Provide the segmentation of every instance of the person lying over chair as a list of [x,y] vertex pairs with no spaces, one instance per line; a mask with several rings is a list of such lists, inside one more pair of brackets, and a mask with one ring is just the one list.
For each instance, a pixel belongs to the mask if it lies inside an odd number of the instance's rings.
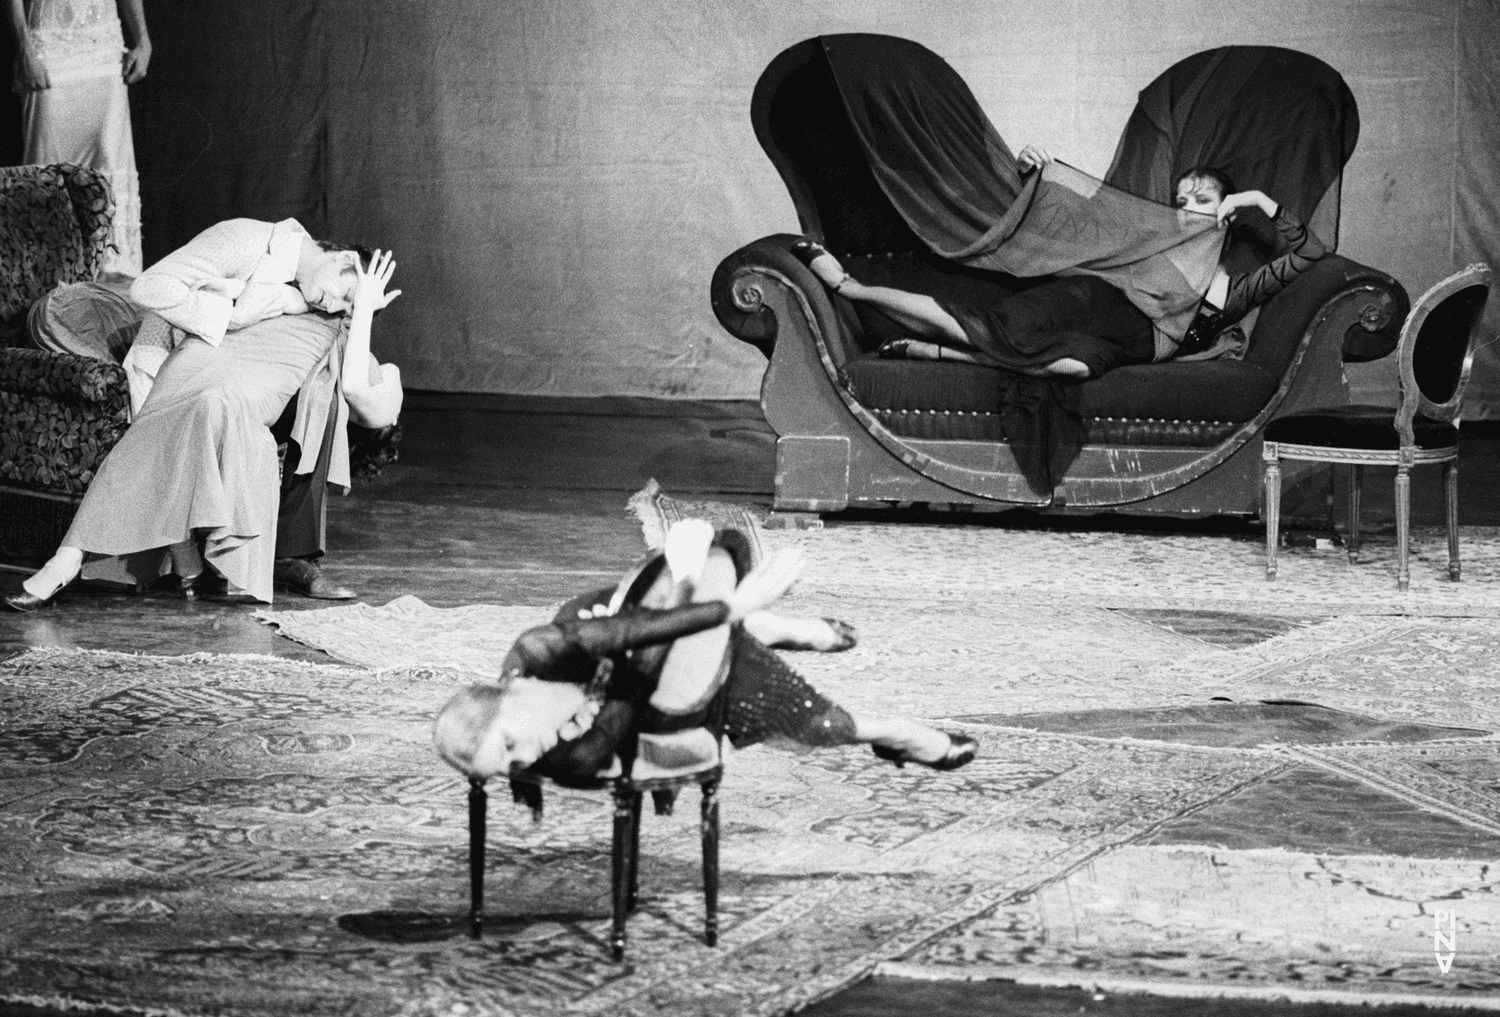
[[456,694],[439,713],[434,730],[435,746],[446,761],[468,776],[483,778],[526,771],[564,783],[587,782],[606,772],[631,734],[667,733],[701,726],[721,706],[725,733],[736,748],[782,739],[814,748],[869,743],[877,755],[900,766],[911,761],[940,771],[959,768],[975,758],[978,743],[964,735],[950,735],[912,719],[849,711],[821,695],[750,631],[785,630],[785,622],[766,618],[767,609],[790,587],[800,568],[800,553],[779,554],[746,575],[749,552],[745,537],[734,531],[718,532],[701,520],[685,520],[672,527],[664,553],[650,559],[615,588],[578,598],[566,605],[553,623],[523,632],[506,658],[499,681],[477,683]]

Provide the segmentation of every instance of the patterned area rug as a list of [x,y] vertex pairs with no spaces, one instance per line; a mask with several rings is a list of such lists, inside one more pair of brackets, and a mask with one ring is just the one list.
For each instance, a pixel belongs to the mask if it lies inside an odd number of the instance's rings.
[[433,608],[415,596],[406,595],[379,607],[362,604],[320,609],[288,611],[258,610],[255,617],[293,640],[324,651],[340,661],[373,669],[440,667],[488,677],[499,676],[500,664],[519,634],[531,627],[551,621],[555,608],[476,605],[446,609]]
[[[988,729],[981,761],[953,775],[896,770],[856,750],[799,754],[757,748],[735,755],[725,785],[721,947],[701,945],[697,826],[690,806],[644,824],[643,909],[632,919],[630,956],[623,966],[606,959],[609,805],[599,794],[553,793],[540,825],[518,810],[494,810],[489,898],[499,917],[484,941],[442,937],[465,906],[464,785],[430,751],[430,715],[465,675],[433,669],[360,670],[249,656],[145,657],[98,652],[34,650],[0,664],[0,910],[0,998],[227,1014],[783,1013],[1011,900],[1022,898],[1104,852],[1229,795],[1286,764],[1275,753],[1091,740]],[[399,941],[352,931],[395,916],[436,934]]]
[[[1244,990],[1268,998],[1314,988],[1369,1002],[1434,999],[1483,1007],[1499,997],[1500,737],[1500,671],[1492,629],[1499,598],[1484,578],[1493,534],[1469,533],[1464,584],[1419,578],[1401,599],[1389,569],[1306,552],[1274,587],[1260,578],[1257,545],[1221,537],[1021,531],[986,527],[831,526],[820,532],[763,531],[741,506],[682,503],[650,490],[633,502],[648,541],[678,515],[701,515],[749,528],[762,552],[800,540],[811,561],[787,609],[843,617],[860,627],[862,643],[844,655],[790,655],[822,691],[855,708],[955,719],[981,739],[982,758],[954,775],[894,769],[855,749],[798,754],[760,747],[733,756],[725,783],[721,946],[702,945],[697,822],[691,802],[643,824],[643,898],[625,965],[607,960],[609,805],[600,794],[552,792],[541,824],[494,796],[488,898],[497,917],[480,943],[455,935],[466,900],[464,785],[430,750],[430,716],[456,685],[492,670],[516,634],[552,611],[484,605],[440,611],[418,601],[262,615],[284,633],[359,666],[318,666],[262,657],[156,657],[36,650],[0,663],[0,910],[0,999],[103,1004],[195,1014],[782,1014],[879,969],[932,977],[1119,983],[1204,994]],[[1180,723],[1173,741],[1152,741],[1139,716],[1191,716],[1212,729],[1215,700],[1251,705],[1272,698],[1347,710],[1338,737],[1270,723],[1215,739]],[[1431,951],[1437,909],[1453,915],[1457,948],[1445,968]],[[1088,732],[1022,717],[1119,710],[1119,724],[1092,713]]]

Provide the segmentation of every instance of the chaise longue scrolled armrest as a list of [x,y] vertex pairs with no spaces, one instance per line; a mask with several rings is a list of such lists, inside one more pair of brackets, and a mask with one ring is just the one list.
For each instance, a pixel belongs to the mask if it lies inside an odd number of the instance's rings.
[[[995,401],[995,374],[988,368],[960,363],[881,359],[875,351],[890,331],[826,289],[788,250],[797,237],[781,234],[759,239],[723,259],[711,282],[711,304],[725,330],[763,352],[769,361],[761,385],[761,407],[777,436],[776,510],[820,513],[919,504],[998,510],[1019,507],[1066,513],[1123,512],[1184,517],[1259,514],[1261,493],[1260,438],[1267,422],[1280,415],[1349,402],[1343,363],[1378,359],[1394,349],[1410,302],[1402,286],[1385,273],[1332,254],[1259,309],[1244,360],[1173,361],[1124,367],[1080,384],[1086,446],[1055,491],[1038,493],[1026,483],[1004,438]],[[905,252],[840,257],[857,279],[924,292],[939,292],[947,276],[971,272],[930,254]]]

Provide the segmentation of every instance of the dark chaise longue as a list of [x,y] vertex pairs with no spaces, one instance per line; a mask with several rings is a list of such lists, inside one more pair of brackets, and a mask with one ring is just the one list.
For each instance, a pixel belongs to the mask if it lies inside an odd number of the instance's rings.
[[[877,347],[901,332],[890,319],[832,295],[788,250],[796,235],[779,234],[758,239],[725,258],[712,278],[712,304],[728,332],[761,350],[769,360],[760,391],[764,415],[778,435],[774,509],[785,513],[920,505],[1078,513],[1121,512],[1188,517],[1221,514],[1256,517],[1261,507],[1261,435],[1269,419],[1301,410],[1349,403],[1343,363],[1381,358],[1394,350],[1410,301],[1400,284],[1384,273],[1331,253],[1259,310],[1244,360],[1173,361],[1125,367],[1081,384],[1086,445],[1055,490],[1038,494],[1023,478],[1001,428],[994,371],[975,365],[879,358]],[[897,212],[868,166],[822,47],[839,36],[800,42],[777,57],[764,72],[753,96],[752,117],[757,136],[791,192],[803,233],[825,244],[857,279],[933,294],[972,270],[931,253]],[[1230,58],[1253,58],[1274,74],[1279,59],[1324,69],[1319,87],[1340,89],[1353,117],[1353,101],[1337,72],[1301,54],[1263,48],[1232,47],[1193,56],[1170,70],[1142,98],[1184,79],[1183,71],[1206,74]],[[1336,237],[1337,179],[1310,220],[1329,242]],[[1253,173],[1235,184],[1284,198],[1286,179],[1258,181]],[[941,59],[913,43],[890,39],[915,63]],[[1326,483],[1326,474],[1289,474],[1286,485]],[[1139,107],[1126,132],[1153,128]],[[1344,158],[1351,152],[1357,121],[1347,129]],[[1181,166],[1160,166],[1156,175],[1166,181]]]

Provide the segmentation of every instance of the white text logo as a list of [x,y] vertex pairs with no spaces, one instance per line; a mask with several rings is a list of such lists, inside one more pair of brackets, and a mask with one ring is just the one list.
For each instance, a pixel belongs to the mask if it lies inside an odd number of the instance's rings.
[[1434,915],[1434,925],[1433,936],[1435,957],[1441,973],[1448,974],[1456,952],[1456,912],[1448,909],[1436,909]]

